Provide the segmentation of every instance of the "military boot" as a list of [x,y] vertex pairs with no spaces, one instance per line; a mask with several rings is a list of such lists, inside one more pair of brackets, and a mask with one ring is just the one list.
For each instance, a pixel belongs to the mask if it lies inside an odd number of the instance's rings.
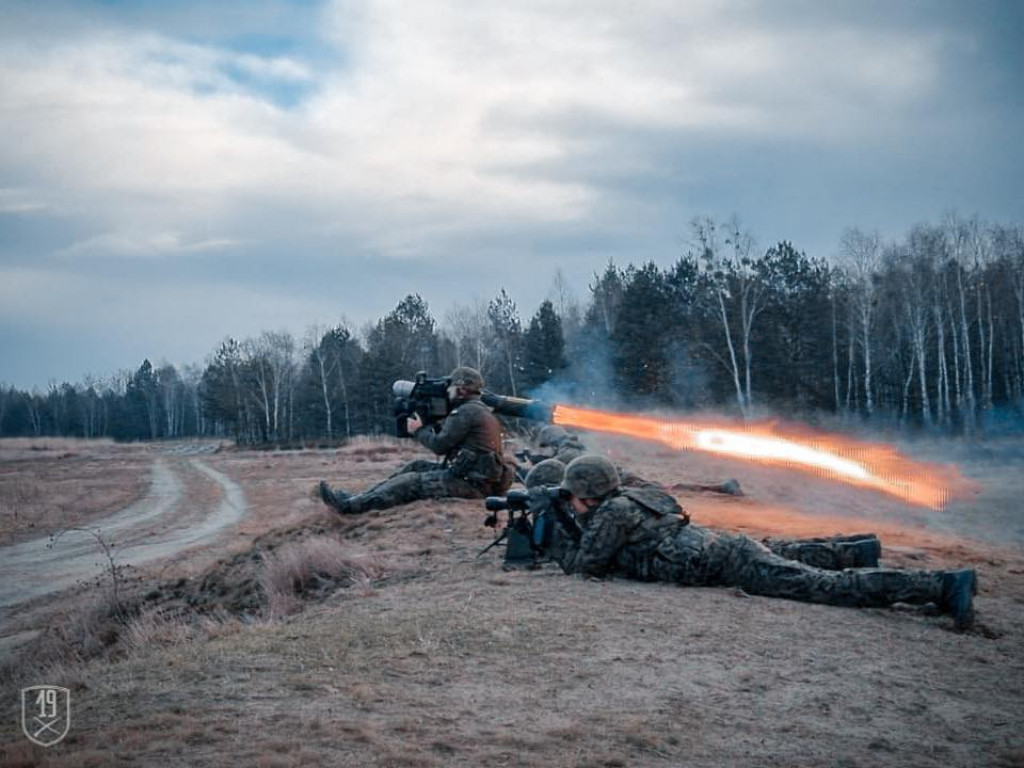
[[881,553],[881,543],[877,538],[872,537],[846,541],[836,541],[834,545],[837,559],[840,568],[873,568],[878,567]]
[[731,478],[719,484],[717,491],[721,493],[736,496],[742,496],[744,495],[742,491],[738,480]]
[[942,601],[940,606],[943,611],[952,615],[958,630],[970,629],[974,622],[973,597],[976,592],[976,575],[973,569],[963,569],[963,570],[942,572]]
[[349,502],[349,495],[343,491],[332,489],[330,485],[325,481],[320,481],[318,489],[320,498],[324,501],[324,503],[339,514],[349,514],[351,505]]

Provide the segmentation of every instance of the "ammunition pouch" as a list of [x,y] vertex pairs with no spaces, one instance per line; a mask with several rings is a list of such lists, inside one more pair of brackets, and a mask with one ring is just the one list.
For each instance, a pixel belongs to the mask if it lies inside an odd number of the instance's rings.
[[504,461],[498,453],[489,451],[476,451],[466,448],[459,448],[447,463],[447,470],[455,476],[471,483],[485,486],[503,491],[509,487],[514,477],[514,469]]

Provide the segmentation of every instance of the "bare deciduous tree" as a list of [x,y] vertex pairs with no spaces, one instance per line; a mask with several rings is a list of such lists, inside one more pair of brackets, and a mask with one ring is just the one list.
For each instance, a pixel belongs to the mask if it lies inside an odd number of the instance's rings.
[[853,227],[843,234],[840,245],[840,256],[849,264],[853,302],[852,309],[857,329],[857,335],[862,353],[865,408],[868,417],[874,413],[874,399],[872,378],[873,368],[872,354],[873,350],[873,331],[877,290],[876,281],[882,253],[880,236],[876,233],[867,234]]
[[[728,367],[734,384],[738,406],[745,418],[750,416],[753,402],[752,389],[752,359],[751,342],[754,324],[763,307],[763,287],[753,256],[754,241],[750,233],[742,228],[737,218],[733,217],[724,226],[726,236],[723,242],[719,241],[717,223],[709,218],[694,219],[691,225],[703,268],[714,294],[728,355]],[[739,336],[738,342],[742,356],[742,365],[737,354],[737,342],[734,338],[734,324]]]

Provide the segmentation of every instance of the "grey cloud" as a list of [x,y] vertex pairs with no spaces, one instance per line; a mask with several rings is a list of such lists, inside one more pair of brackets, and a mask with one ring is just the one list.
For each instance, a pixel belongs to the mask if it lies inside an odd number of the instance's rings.
[[[737,213],[765,246],[785,237],[815,256],[829,255],[844,227],[857,224],[893,236],[952,207],[1010,221],[1024,209],[1020,184],[1021,81],[1020,6],[1011,3],[719,2],[626,4],[609,2],[430,4],[412,12],[402,3],[286,4],[195,4],[186,15],[173,3],[17,5],[6,21],[0,159],[0,280],[27,268],[59,285],[91,278],[115,311],[96,309],[94,296],[66,291],[67,311],[95,317],[77,330],[48,323],[41,313],[0,317],[22,370],[35,358],[40,381],[52,376],[55,346],[95,349],[124,334],[127,365],[139,353],[198,361],[221,337],[348,316],[357,323],[383,315],[406,293],[420,292],[439,318],[450,302],[490,297],[506,286],[527,317],[546,294],[559,265],[579,293],[608,260],[672,262],[685,249],[690,217]],[[160,310],[147,317],[133,296],[157,285]],[[188,312],[190,325],[179,335],[168,327],[171,311]],[[75,50],[91,52],[70,67]]]

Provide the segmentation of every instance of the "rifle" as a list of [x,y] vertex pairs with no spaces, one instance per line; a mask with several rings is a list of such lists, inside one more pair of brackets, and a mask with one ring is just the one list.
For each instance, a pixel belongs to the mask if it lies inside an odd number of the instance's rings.
[[505,562],[534,561],[543,554],[546,546],[550,543],[553,521],[545,521],[545,513],[551,510],[553,518],[565,526],[575,526],[575,518],[563,507],[569,496],[568,492],[558,486],[539,486],[529,490],[511,490],[505,497],[493,496],[485,498],[485,509],[490,512],[483,525],[497,527],[499,511],[507,511],[507,522],[504,528],[493,541],[478,553],[477,558],[501,543],[506,542]]
[[[410,437],[406,424],[406,418],[418,415],[425,426],[434,426],[448,416],[452,408],[447,393],[451,381],[447,378],[428,378],[425,372],[421,371],[415,375],[414,381],[398,380],[393,383],[394,413],[396,420],[396,437]],[[498,395],[485,390],[481,394],[482,402],[500,415],[550,422],[552,417],[552,406],[536,400]]]

